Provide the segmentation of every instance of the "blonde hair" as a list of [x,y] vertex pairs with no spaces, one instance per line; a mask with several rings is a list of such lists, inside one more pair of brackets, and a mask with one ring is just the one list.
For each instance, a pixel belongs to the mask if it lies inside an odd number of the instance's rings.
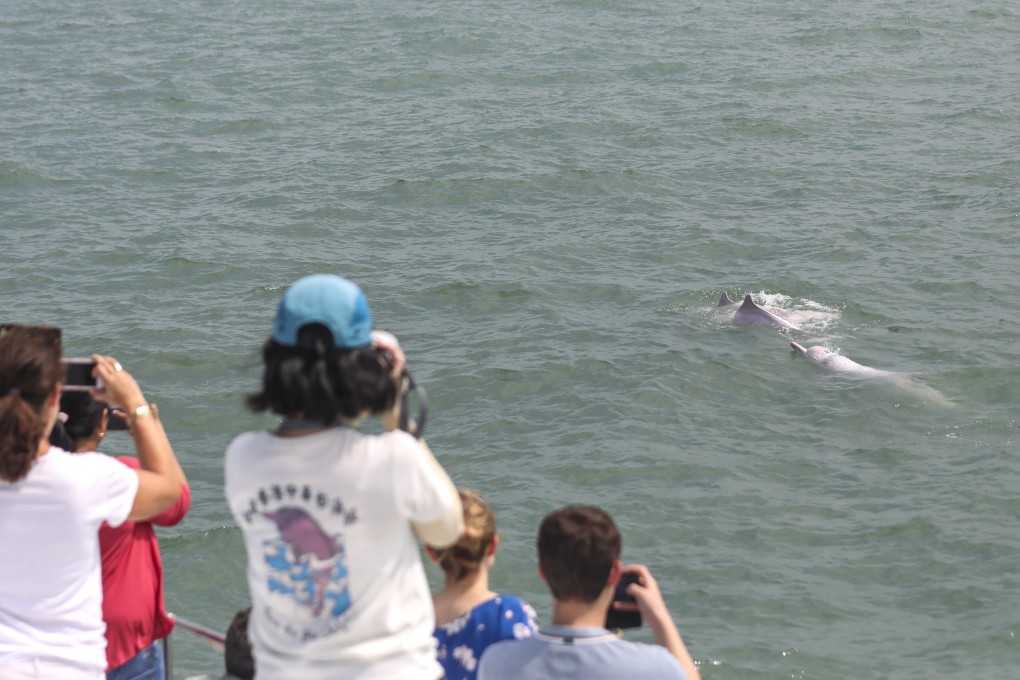
[[496,535],[496,518],[478,491],[470,489],[460,489],[459,493],[463,508],[464,520],[464,532],[456,544],[448,548],[436,551],[441,568],[451,578],[458,581],[470,574],[477,571]]

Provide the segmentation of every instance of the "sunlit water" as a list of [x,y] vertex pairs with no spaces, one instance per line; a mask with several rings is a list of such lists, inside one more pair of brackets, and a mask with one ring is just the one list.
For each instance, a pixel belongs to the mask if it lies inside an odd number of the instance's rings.
[[[503,537],[493,585],[527,598],[547,621],[550,601],[534,570],[534,532],[545,512],[571,501],[609,508],[624,530],[624,558],[649,564],[706,679],[1015,677],[1020,626],[1020,461],[1018,457],[1020,188],[1020,11],[1006,1],[709,3],[566,1],[546,3],[356,1],[97,3],[0,1],[0,293],[4,320],[60,324],[69,354],[111,353],[136,374],[159,409],[193,485],[194,508],[182,526],[161,533],[169,609],[220,631],[247,601],[242,542],[222,497],[222,453],[234,434],[273,422],[243,411],[242,398],[258,381],[258,352],[282,290],[303,274],[326,270],[353,278],[367,291],[377,324],[401,338],[413,373],[431,397],[430,444],[457,483],[483,490],[497,512]],[[949,408],[880,383],[830,374],[790,351],[790,341],[831,348],[862,365],[914,376],[955,404]],[[799,331],[734,326],[716,304],[722,292],[809,314]],[[176,634],[175,678],[219,673],[222,661],[195,637]],[[111,436],[110,451],[130,448]]]

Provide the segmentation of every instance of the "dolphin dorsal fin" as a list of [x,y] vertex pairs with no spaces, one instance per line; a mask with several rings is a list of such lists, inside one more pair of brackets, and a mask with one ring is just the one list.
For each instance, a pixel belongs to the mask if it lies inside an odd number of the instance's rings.
[[721,307],[733,304],[736,304],[733,300],[729,298],[728,294],[724,291],[721,296],[717,305],[717,307]]
[[760,309],[753,300],[752,295],[747,293],[740,308],[744,310],[751,309]]

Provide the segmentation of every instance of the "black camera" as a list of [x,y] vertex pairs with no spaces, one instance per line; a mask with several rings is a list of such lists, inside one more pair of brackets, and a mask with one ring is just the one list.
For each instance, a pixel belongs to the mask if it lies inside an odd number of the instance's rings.
[[[422,438],[427,420],[428,410],[427,396],[424,389],[417,385],[409,373],[405,369],[404,378],[404,384],[401,390],[401,407],[398,427],[418,439]],[[411,399],[412,395],[417,402],[417,415],[413,420],[409,416]]]
[[[400,400],[400,412],[398,428],[412,435],[417,439],[422,439],[428,415],[428,405],[427,396],[423,388],[417,385],[405,366],[400,378],[400,382],[397,386]],[[388,344],[399,347],[399,341],[389,332],[377,330],[372,330],[373,341]],[[395,362],[395,356],[383,346],[376,348],[391,372]],[[412,419],[410,415],[411,403],[417,401],[417,415]]]

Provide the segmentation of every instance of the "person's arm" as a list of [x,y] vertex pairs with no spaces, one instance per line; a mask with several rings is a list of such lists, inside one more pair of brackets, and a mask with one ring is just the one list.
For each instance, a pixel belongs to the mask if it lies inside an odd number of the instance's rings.
[[634,564],[624,567],[621,573],[634,573],[638,575],[639,581],[628,586],[627,593],[635,598],[637,606],[652,632],[655,642],[669,651],[680,663],[688,680],[700,680],[700,674],[694,661],[687,649],[664,601],[657,583],[646,566]]
[[96,365],[94,376],[102,380],[103,390],[94,394],[95,398],[109,402],[128,415],[131,436],[134,440],[140,468],[137,472],[139,479],[139,485],[128,519],[136,521],[146,520],[167,509],[179,500],[182,486],[188,482],[178,462],[157,414],[150,409],[135,379],[111,356],[92,355]]
[[168,527],[177,525],[181,522],[189,511],[191,506],[191,498],[190,489],[187,483],[182,483],[180,489],[180,495],[178,500],[166,510],[146,520],[155,525]]
[[418,441],[427,459],[428,464],[439,478],[453,501],[442,516],[428,522],[412,522],[412,526],[417,536],[426,544],[440,549],[448,547],[457,542],[463,532],[464,527],[462,506],[459,494],[449,477],[434,456],[424,441]]
[[[459,495],[453,483],[424,441],[419,439],[419,444],[427,458],[427,464],[439,478],[442,485],[446,487],[445,491],[453,499],[453,503],[441,517],[427,522],[412,522],[412,526],[418,538],[426,544],[441,549],[454,545],[463,532],[463,512]],[[393,358],[392,377],[402,390],[407,389],[407,381],[404,375],[406,358],[395,336],[385,331],[373,330],[371,336],[373,347],[388,352]],[[399,394],[394,404],[389,410],[379,414],[385,432],[391,432],[397,428],[400,418],[401,399]]]
[[[190,489],[187,483],[181,484],[181,490],[179,499],[167,509],[144,521],[146,521],[154,525],[163,526],[174,526],[180,523],[186,515],[190,509],[191,503],[191,498]],[[137,471],[139,468],[139,463],[137,459],[129,456],[118,456],[118,460],[127,466]]]

